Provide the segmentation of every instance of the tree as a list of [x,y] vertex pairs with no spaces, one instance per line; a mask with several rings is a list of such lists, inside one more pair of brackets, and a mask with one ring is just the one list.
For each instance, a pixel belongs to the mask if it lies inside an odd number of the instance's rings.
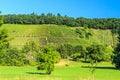
[[27,42],[24,46],[22,50],[22,54],[23,52],[25,56],[26,54],[26,61],[27,59],[26,63],[27,62],[26,64],[33,65],[37,64],[36,63],[35,57],[38,49],[37,50],[37,46],[35,42],[34,41],[31,41]]
[[105,49],[105,51],[103,55],[103,61],[112,61],[114,55],[113,50],[114,49],[110,46],[107,46]]
[[66,59],[68,57],[67,52],[67,51],[64,45],[60,45],[57,49],[58,53],[59,52],[61,56],[61,58]]
[[38,63],[38,68],[37,66],[38,70],[46,70],[46,74],[50,75],[51,73],[54,69],[54,64],[58,62],[61,58],[59,54],[54,48],[53,46],[49,45],[47,46],[41,51],[39,51],[36,57],[36,59]]
[[72,45],[68,44],[62,44],[64,45],[60,45],[57,49],[58,52],[60,53],[61,57],[65,59],[71,56],[74,52],[74,47]]
[[5,65],[14,66],[23,66],[24,65],[26,60],[26,56],[22,53],[21,52],[21,51],[16,48],[10,48],[6,50],[4,58]]
[[[3,16],[0,15],[0,27],[3,23]],[[1,10],[0,13],[1,15]]]
[[[9,45],[8,32],[6,29],[2,29],[1,31],[0,29],[0,52],[3,48],[4,49],[9,47]],[[0,27],[3,23],[3,16],[0,16]],[[0,12],[1,14],[1,10]]]
[[[83,47],[84,46],[78,45],[77,46],[76,45],[74,49],[75,55],[74,53],[72,57],[74,57],[74,60],[78,58],[81,59],[79,58],[84,58],[85,59],[85,63],[87,58],[86,51]],[[78,53],[79,53],[79,54],[78,55]]]
[[80,53],[74,53],[71,57],[73,61],[79,61],[80,57],[81,59],[82,57]]
[[0,29],[0,50],[5,49],[9,47],[9,44],[8,33],[6,29],[2,29],[1,31]]
[[120,41],[114,51],[114,55],[112,63],[115,64],[116,69],[120,69]]
[[114,55],[112,63],[115,64],[116,69],[120,69],[120,52]]
[[95,62],[102,61],[105,50],[105,47],[101,45],[97,45],[95,44],[93,45],[92,45],[88,47],[87,48],[88,53],[87,54],[89,57],[89,59],[94,61]]
[[[2,49],[5,49],[9,47],[8,35],[8,31],[6,29],[2,29],[1,31],[0,29],[0,51],[2,51]],[[0,27],[3,23],[3,16],[0,16]],[[0,12],[1,14],[1,10]]]
[[118,35],[118,41],[119,41],[115,49],[114,50],[114,55],[112,63],[115,64],[116,69],[120,69],[120,28],[118,28],[118,33],[119,37]]
[[[0,29],[0,63],[1,65],[4,61],[3,57],[5,57],[5,53],[8,48],[9,48],[9,44],[8,33],[6,29]],[[0,27],[3,23],[3,19],[1,15],[0,18]],[[0,11],[0,13],[1,13],[1,12]]]
[[65,25],[73,27],[76,26],[87,28],[103,29],[115,29],[111,31],[116,33],[117,28],[119,28],[120,24],[120,19],[118,18],[92,18],[92,19],[81,17],[75,18],[66,16],[65,14],[65,16],[61,16],[59,13],[55,16],[54,14],[50,13],[49,12],[46,16],[43,12],[41,15],[38,15],[34,13],[30,14],[19,14],[17,15],[13,14],[7,15],[3,15],[5,16],[4,23],[17,24],[52,24]]
[[90,60],[91,67],[90,65],[92,76],[93,76],[92,79],[94,80],[94,76],[95,68],[97,65],[97,64],[98,61],[102,61],[104,53],[104,49],[105,50],[103,46],[94,44],[95,45],[92,45],[88,47],[87,48],[88,53],[87,54]]

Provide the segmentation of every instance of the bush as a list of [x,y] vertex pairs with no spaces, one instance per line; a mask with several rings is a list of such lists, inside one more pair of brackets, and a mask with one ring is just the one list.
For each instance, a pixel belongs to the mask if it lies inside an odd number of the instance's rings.
[[115,64],[116,69],[120,69],[120,52],[116,54],[115,55],[113,59],[113,64]]
[[5,50],[0,53],[0,63],[1,65],[14,66],[23,66],[26,60],[25,59],[25,55],[20,52],[21,51],[15,48],[10,48],[6,50]]
[[65,45],[60,45],[57,49],[57,50],[60,54],[63,59],[70,57],[74,52],[74,47],[72,45],[68,44],[63,44]]
[[80,59],[81,58],[82,58],[80,54],[81,53],[76,53],[71,56],[73,61],[79,61]]

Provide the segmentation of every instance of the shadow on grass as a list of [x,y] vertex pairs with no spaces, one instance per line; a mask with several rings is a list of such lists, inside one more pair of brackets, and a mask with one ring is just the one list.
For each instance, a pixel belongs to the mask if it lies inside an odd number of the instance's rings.
[[25,72],[28,74],[32,74],[43,75],[48,75],[46,73],[36,72]]
[[[92,68],[101,69],[107,69],[116,70],[116,68],[114,67],[107,67],[101,66],[97,66]],[[90,66],[82,66],[82,68],[90,68]]]

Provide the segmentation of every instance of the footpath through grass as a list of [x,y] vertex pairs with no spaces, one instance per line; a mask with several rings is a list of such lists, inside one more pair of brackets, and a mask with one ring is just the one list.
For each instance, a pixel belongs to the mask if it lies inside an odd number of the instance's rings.
[[[9,66],[3,67],[1,65],[0,70],[0,80],[90,80],[91,76],[90,69],[87,67],[91,64],[80,63],[76,62],[70,62],[69,66],[56,66],[54,71],[53,71],[51,75],[43,75],[44,71],[37,71],[36,67],[7,67]],[[115,70],[113,65],[112,65],[109,63],[100,63],[96,69],[95,74],[95,80],[120,80],[120,72],[119,70]]]

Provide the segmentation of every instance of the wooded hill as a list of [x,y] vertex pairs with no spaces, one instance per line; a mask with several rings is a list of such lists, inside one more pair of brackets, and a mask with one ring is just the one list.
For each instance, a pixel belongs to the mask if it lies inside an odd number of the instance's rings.
[[[31,14],[17,14],[19,15],[13,14],[7,15],[3,15],[4,17],[4,23],[7,24],[50,24],[65,25],[74,27],[78,26],[79,27],[85,27],[99,29],[112,29],[115,34],[117,29],[119,29],[120,23],[120,19],[118,18],[88,18],[80,17],[76,18],[65,16],[67,15],[63,16],[62,15],[58,13],[59,14],[55,15],[51,13],[45,14],[43,13],[40,15],[33,13]],[[114,28],[115,30],[113,30]]]
[[[46,47],[44,52],[44,46],[50,44],[48,43],[53,43],[55,47],[55,49],[51,49],[58,51],[61,57],[62,58],[66,58],[70,57],[73,59],[71,60],[77,61],[81,59],[86,62],[87,59],[90,60],[89,57],[90,56],[93,54],[92,58],[93,60],[95,59],[99,61],[111,61],[113,57],[113,51],[117,45],[119,32],[120,32],[119,25],[119,19],[115,18],[109,18],[99,19],[93,18],[95,19],[81,18],[73,18],[65,16],[61,16],[59,13],[57,16],[50,14],[50,13],[46,15],[44,14],[39,15],[32,13],[34,14],[22,15],[5,15],[4,18],[4,23],[0,29],[1,29],[1,45],[2,45],[5,46],[8,53],[9,47],[16,47],[15,48],[16,51],[14,51],[14,48],[12,49],[14,53],[15,52],[17,52],[18,56],[20,56],[18,52],[26,53],[26,55],[24,56],[23,54],[22,56],[27,57],[26,59],[31,62],[29,63],[28,61],[27,64],[33,65],[36,64],[35,58],[36,59],[38,58],[34,57],[35,54],[33,53],[36,48],[35,52],[38,53],[43,47],[43,53],[46,52]],[[6,43],[3,45],[4,40],[5,42],[6,40],[8,44],[7,45],[9,45],[9,41],[10,42],[10,46],[6,46]],[[5,56],[4,58],[0,60],[4,62],[1,63],[3,63],[10,65],[8,64],[3,61],[6,61]],[[23,59],[23,62],[19,64],[22,65],[26,64],[26,62],[25,63]],[[6,31],[5,29],[9,30],[8,31],[8,36]],[[31,59],[30,57],[32,52],[33,54]],[[18,64],[12,64],[15,62],[13,61],[11,64],[16,65]],[[20,48],[20,51],[16,49],[19,48]],[[9,35],[9,40],[7,40],[7,39]],[[33,58],[33,64],[31,60]],[[47,51],[52,51],[48,49]],[[37,46],[34,45],[38,44],[37,45]],[[18,61],[20,62],[21,61],[17,60]],[[30,24],[32,25],[27,25]],[[5,53],[4,49],[3,50]],[[28,52],[25,51],[27,50]],[[6,57],[6,52],[5,55]]]

